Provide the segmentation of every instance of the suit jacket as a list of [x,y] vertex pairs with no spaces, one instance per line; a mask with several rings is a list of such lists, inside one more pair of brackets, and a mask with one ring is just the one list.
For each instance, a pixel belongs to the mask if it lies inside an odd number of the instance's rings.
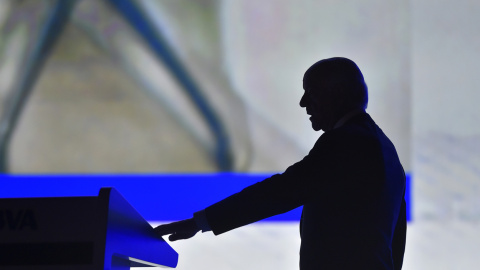
[[248,187],[237,193],[205,209],[206,216],[213,233],[217,235],[241,226],[275,215],[286,212],[303,205],[302,219],[300,225],[301,242],[300,255],[300,269],[365,269],[372,270],[401,269],[405,245],[406,229],[406,216],[404,196],[405,188],[405,175],[393,144],[366,112],[353,117],[340,127],[324,133],[317,141],[307,156],[287,169],[284,173],[275,175]]

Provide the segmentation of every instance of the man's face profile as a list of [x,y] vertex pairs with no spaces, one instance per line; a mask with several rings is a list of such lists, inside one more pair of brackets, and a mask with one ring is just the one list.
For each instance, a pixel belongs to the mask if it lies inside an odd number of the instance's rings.
[[320,89],[320,87],[314,84],[305,75],[303,83],[303,87],[305,91],[300,101],[300,106],[306,108],[307,115],[310,115],[310,120],[312,124],[312,128],[316,131],[322,130],[326,131],[330,129],[330,123],[332,111],[330,107],[330,102],[328,96],[324,94],[324,89]]

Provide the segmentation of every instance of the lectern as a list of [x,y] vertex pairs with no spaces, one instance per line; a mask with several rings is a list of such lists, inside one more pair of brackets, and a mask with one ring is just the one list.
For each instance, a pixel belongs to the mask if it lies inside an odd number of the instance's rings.
[[123,270],[132,267],[154,266],[170,268],[176,267],[178,260],[178,254],[161,238],[156,236],[150,224],[113,188],[101,188],[98,196],[30,198],[16,198],[0,199],[0,269],[8,270]]

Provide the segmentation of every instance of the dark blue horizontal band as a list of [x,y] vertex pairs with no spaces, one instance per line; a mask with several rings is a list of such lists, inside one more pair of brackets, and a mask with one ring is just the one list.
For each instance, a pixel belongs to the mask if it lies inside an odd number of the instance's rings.
[[[224,198],[268,177],[273,174],[239,173],[217,173],[212,174],[86,174],[48,175],[0,175],[0,198],[43,197],[74,196],[97,196],[101,187],[115,187],[146,220],[153,221],[173,221],[192,217],[193,213],[202,209]],[[289,212],[266,219],[265,221],[296,221],[300,219],[301,207]],[[410,176],[407,174],[407,189],[406,193],[407,209],[407,219],[411,221],[410,200]]]

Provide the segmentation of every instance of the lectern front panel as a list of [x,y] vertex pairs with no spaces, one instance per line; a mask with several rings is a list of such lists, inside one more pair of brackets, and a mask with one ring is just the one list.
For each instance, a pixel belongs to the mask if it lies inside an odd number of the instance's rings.
[[118,270],[129,269],[128,265],[145,266],[155,266],[176,267],[178,260],[178,254],[161,238],[157,237],[150,225],[114,188],[101,188],[99,196],[69,197],[28,198],[14,198],[0,199],[0,269],[5,270]]
[[56,197],[52,198],[36,198],[0,199],[0,269],[48,269],[52,270],[61,269],[99,269],[103,263],[103,247],[106,241],[99,241],[105,233],[106,217],[101,215],[103,205],[99,201],[98,197]]

